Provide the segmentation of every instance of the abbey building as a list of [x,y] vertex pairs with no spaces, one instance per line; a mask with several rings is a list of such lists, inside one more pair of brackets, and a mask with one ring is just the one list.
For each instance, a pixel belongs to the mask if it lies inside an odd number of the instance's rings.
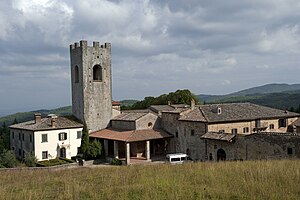
[[[206,105],[195,105],[193,100],[190,105],[153,105],[144,110],[120,111],[120,105],[112,101],[112,86],[111,43],[100,44],[94,41],[90,47],[86,41],[81,41],[70,45],[72,98],[72,113],[81,123],[66,119],[55,119],[55,126],[51,125],[53,118],[42,120],[44,124],[39,126],[40,120],[33,121],[26,124],[10,126],[12,143],[11,147],[17,155],[21,157],[23,152],[33,149],[39,159],[50,159],[43,154],[51,151],[51,156],[64,156],[68,157],[76,155],[78,150],[82,125],[85,121],[90,132],[90,138],[101,141],[107,159],[117,158],[128,164],[138,161],[150,162],[158,159],[163,159],[167,153],[187,153],[194,161],[244,160],[267,159],[300,158],[300,114],[247,103],[216,104]],[[45,139],[43,134],[47,134],[47,145],[41,145]],[[27,138],[25,142],[22,137]],[[26,147],[31,145],[31,149]]]

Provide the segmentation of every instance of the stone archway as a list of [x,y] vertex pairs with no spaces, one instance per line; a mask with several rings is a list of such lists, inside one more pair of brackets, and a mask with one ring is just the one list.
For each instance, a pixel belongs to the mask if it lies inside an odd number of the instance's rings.
[[225,161],[226,159],[226,152],[222,149],[218,149],[217,154],[217,161]]

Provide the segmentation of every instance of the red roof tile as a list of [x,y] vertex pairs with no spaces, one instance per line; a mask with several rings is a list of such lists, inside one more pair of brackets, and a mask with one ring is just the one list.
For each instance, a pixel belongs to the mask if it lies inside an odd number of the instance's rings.
[[131,130],[127,131],[112,129],[105,129],[98,131],[94,132],[89,135],[91,137],[118,141],[131,142],[143,141],[167,138],[174,137],[162,130],[157,129],[157,130],[152,129],[136,130]]

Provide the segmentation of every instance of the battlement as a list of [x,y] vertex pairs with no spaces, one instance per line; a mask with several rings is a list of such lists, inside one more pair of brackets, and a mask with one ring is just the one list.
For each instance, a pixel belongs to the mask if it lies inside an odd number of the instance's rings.
[[[85,48],[89,47],[88,44],[89,43],[85,40],[81,40],[80,42],[75,42],[75,43],[70,45],[70,50],[72,50],[78,48]],[[100,45],[99,42],[97,42],[93,41],[93,46],[89,46],[95,48],[100,48],[98,47],[102,48],[109,49],[111,48],[111,44],[109,43],[104,43],[104,45]]]

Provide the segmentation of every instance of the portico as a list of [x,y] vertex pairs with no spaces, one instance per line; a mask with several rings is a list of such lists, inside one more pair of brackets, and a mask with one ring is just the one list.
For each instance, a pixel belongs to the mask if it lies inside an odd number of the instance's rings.
[[[103,139],[104,143],[104,149],[106,157],[111,157],[119,159],[125,159],[127,165],[131,164],[131,158],[143,160],[151,162],[151,151],[153,156],[158,153],[166,153],[168,149],[168,140],[173,136],[162,130],[146,129],[148,130],[133,130],[127,131],[112,129],[104,129],[90,134],[90,138],[96,138]],[[163,144],[165,145],[158,145]]]

